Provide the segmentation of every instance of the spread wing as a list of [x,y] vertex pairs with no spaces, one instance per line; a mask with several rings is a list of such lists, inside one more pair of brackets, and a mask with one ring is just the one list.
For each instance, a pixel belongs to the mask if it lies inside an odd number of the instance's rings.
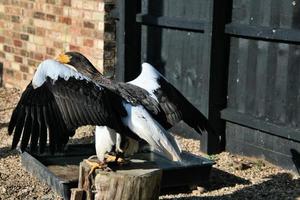
[[162,77],[159,77],[157,81],[161,87],[154,91],[157,98],[162,109],[165,113],[168,124],[174,125],[182,120],[187,124],[194,129],[199,133],[206,132],[213,132],[210,126],[207,118],[195,107],[191,103],[172,85],[168,82]]
[[31,82],[23,93],[19,102],[12,115],[8,129],[9,134],[14,133],[12,148],[15,148],[21,140],[20,149],[24,150],[30,142],[30,151],[36,151],[38,145],[40,152],[43,152],[48,139],[51,153],[60,150],[68,141],[69,137],[74,135],[75,129],[83,125],[105,125],[118,130],[122,129],[120,116],[126,115],[125,111],[121,104],[121,99],[107,89],[87,80],[81,80],[71,77],[67,80],[60,78],[54,81],[48,77],[46,81],[39,87],[34,89]]
[[132,81],[128,82],[129,83],[143,88],[148,91],[151,95],[159,104],[163,112],[163,116],[161,113],[156,114],[152,113],[157,120],[166,128],[170,128],[177,123],[182,120],[199,133],[205,132],[209,132],[214,133],[209,123],[207,118],[195,107],[191,103],[171,84],[157,71],[154,67],[147,63],[142,63],[142,72],[137,78]]
[[117,82],[119,83],[114,83],[114,86],[118,92],[126,101],[131,103],[134,105],[143,105],[147,110],[156,115],[160,112],[161,112],[160,107],[157,101],[154,100],[146,90],[140,87],[134,85],[121,82]]

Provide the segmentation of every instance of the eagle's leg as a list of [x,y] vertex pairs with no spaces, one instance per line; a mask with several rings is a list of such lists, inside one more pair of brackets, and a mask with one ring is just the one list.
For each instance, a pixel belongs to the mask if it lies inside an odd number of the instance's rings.
[[122,155],[121,155],[117,153],[114,155],[106,154],[105,157],[105,161],[106,163],[110,163],[114,162],[120,165],[124,164],[125,162],[125,160]]
[[89,177],[96,169],[100,169],[108,171],[112,171],[111,170],[107,165],[105,162],[95,161],[97,160],[91,160],[87,159],[86,162],[90,167],[91,168],[88,174]]
[[120,165],[121,165],[125,163],[124,154],[123,150],[121,148],[122,136],[118,133],[116,133],[116,137],[115,150],[114,154],[107,154],[105,155],[107,164],[109,162],[114,162]]

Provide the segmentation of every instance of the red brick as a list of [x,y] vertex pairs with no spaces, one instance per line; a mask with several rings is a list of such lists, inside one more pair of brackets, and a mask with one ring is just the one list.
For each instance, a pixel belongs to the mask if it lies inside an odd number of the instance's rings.
[[14,46],[18,47],[22,47],[22,41],[20,40],[15,40],[13,41],[14,45]]
[[19,55],[21,55],[21,49],[19,48],[15,48],[14,50],[14,54]]
[[5,58],[5,53],[1,51],[0,52],[0,56],[1,58]]
[[22,49],[21,51],[21,55],[25,57],[28,57],[29,56],[29,52],[26,50]]
[[27,74],[26,73],[28,73],[27,71],[25,74],[24,72],[23,75],[23,80],[27,80],[28,78]]
[[6,76],[10,77],[14,77],[14,71],[10,69],[4,69],[4,73],[5,71]]
[[62,6],[71,6],[71,0],[62,0]]
[[69,47],[70,51],[80,51],[80,47],[70,44]]
[[30,34],[35,34],[35,27],[28,26],[27,28],[27,32]]
[[12,53],[13,52],[13,48],[9,46],[5,45],[4,44],[4,48],[3,46],[5,52]]
[[20,34],[21,41],[22,40],[28,41],[29,40],[29,36],[26,34]]
[[[4,41],[4,43],[8,45],[12,45],[13,41],[11,38],[6,37]],[[7,36],[7,35],[6,34],[6,36]]]
[[11,15],[15,15],[16,16],[21,15],[21,11],[20,8],[16,7],[5,7],[5,13],[9,13]]
[[22,73],[19,71],[14,71],[14,78],[19,81],[23,80],[22,79]]
[[[21,65],[20,68],[21,72],[29,73],[29,69],[28,66],[24,65]],[[26,81],[26,78],[25,79]]]
[[81,34],[81,28],[77,26],[78,27],[74,26],[70,29],[70,34],[76,36],[80,36]]
[[55,0],[46,0],[46,3],[51,4],[55,4]]
[[5,39],[3,36],[0,36],[0,43],[4,43]]
[[43,54],[39,53],[34,53],[34,59],[42,61],[44,58]]
[[17,32],[13,32],[13,38],[16,39],[20,39],[20,34]]
[[95,27],[95,26],[92,22],[86,21],[84,21],[83,24],[85,28],[89,28],[94,29]]
[[63,42],[58,42],[54,41],[53,44],[54,47],[59,49],[63,48]]
[[46,50],[46,52],[48,55],[55,56],[55,50],[52,48],[47,47]]
[[46,34],[46,29],[38,27],[36,27],[36,35],[38,36],[42,36],[43,38]]
[[[44,0],[43,2],[32,0],[28,1],[18,0],[4,0],[7,5],[2,6],[7,10],[0,15],[0,28],[3,32],[0,36],[0,44],[3,44],[3,50],[0,54],[0,61],[7,62],[4,66],[4,70],[10,67],[13,63],[16,67],[20,68],[19,71],[11,71],[11,77],[5,79],[4,84],[16,85],[20,86],[32,78],[31,74],[40,62],[47,58],[53,58],[59,52],[66,48],[65,43],[68,42],[67,49],[73,51],[81,51],[92,58],[94,53],[102,59],[102,52],[98,53],[98,49],[96,49],[96,44],[98,47],[98,39],[103,39],[103,32],[104,24],[97,25],[103,21],[104,10],[98,11],[99,7],[101,7],[104,0],[92,0],[90,5],[84,7],[73,5],[73,0]],[[106,57],[110,58],[114,57],[111,52],[107,52]],[[93,38],[97,37],[97,41]],[[110,30],[109,28],[104,30]]]
[[55,15],[62,15],[63,11],[63,8],[61,7],[53,7],[53,11]]
[[15,61],[19,63],[22,63],[23,61],[22,57],[18,56],[15,55],[14,58]]
[[41,12],[34,12],[33,17],[39,19],[45,19],[45,13]]
[[[101,40],[104,38],[103,33],[102,31],[94,31],[93,37]],[[105,33],[104,32],[104,34],[105,34]]]
[[56,21],[56,16],[54,15],[48,14],[47,13],[46,18],[48,21],[52,21],[52,22]]
[[91,39],[85,39],[83,43],[85,45],[83,46],[93,47],[94,43],[95,42]]
[[62,23],[70,25],[72,23],[72,19],[69,17],[60,17],[59,22]]
[[34,67],[38,65],[38,62],[35,61],[31,59],[28,59],[28,65],[30,66],[34,66]]
[[94,35],[93,32],[93,30],[89,29],[81,29],[80,33],[81,33],[82,36],[91,37],[95,36]]
[[20,23],[20,16],[11,16],[11,21],[15,23]]
[[45,54],[44,59],[53,59],[53,56],[47,55],[46,56]]

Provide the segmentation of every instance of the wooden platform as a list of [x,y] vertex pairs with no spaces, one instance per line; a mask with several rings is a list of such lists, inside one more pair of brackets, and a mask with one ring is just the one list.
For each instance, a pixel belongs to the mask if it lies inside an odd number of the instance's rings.
[[[70,195],[70,189],[78,186],[79,163],[90,156],[95,154],[94,145],[71,145],[64,154],[50,155],[30,155],[29,153],[25,152],[21,154],[21,158],[22,164],[26,170],[43,182],[47,184],[60,195],[66,199],[69,199]],[[156,154],[150,152],[148,153],[141,153],[136,155],[130,160],[131,164],[136,164],[140,162],[148,162],[163,170],[163,173],[161,183],[161,191],[168,190],[169,192],[173,188],[193,185],[208,182],[211,168],[214,162],[202,157],[200,157],[187,153],[182,153],[185,165],[180,165],[174,162],[171,162]]]

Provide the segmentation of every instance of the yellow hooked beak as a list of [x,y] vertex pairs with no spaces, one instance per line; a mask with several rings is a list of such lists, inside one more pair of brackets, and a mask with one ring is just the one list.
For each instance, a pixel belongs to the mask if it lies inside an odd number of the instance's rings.
[[56,59],[57,61],[63,64],[68,64],[70,61],[72,57],[63,53],[61,53]]
[[67,67],[75,71],[77,71],[77,69],[73,66],[72,66],[69,64],[72,57],[72,56],[67,55],[63,53],[61,53],[55,60],[61,63],[62,64],[63,64]]

